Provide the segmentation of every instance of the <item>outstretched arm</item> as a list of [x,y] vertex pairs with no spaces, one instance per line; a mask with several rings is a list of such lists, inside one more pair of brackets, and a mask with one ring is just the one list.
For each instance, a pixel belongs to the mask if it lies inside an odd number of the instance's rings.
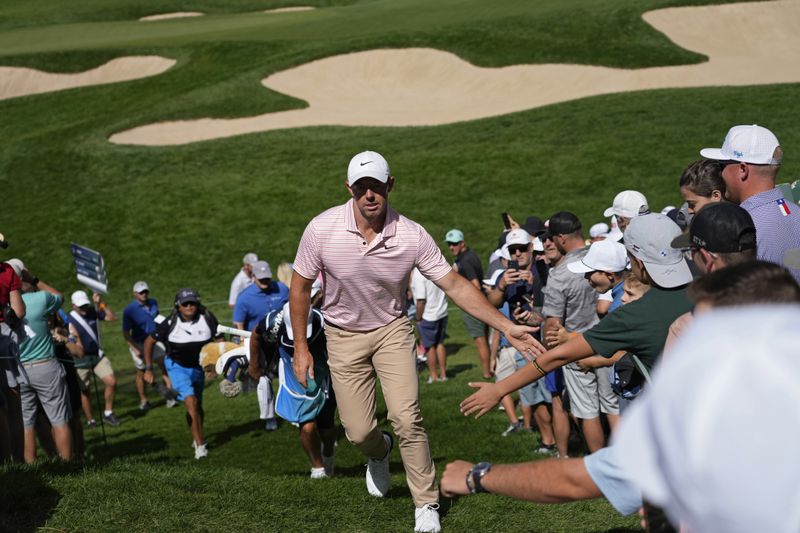
[[535,363],[529,364],[518,370],[510,376],[496,383],[484,382],[469,383],[469,386],[480,389],[460,403],[461,412],[466,416],[473,414],[478,418],[496,406],[505,395],[515,391],[543,377],[545,373],[560,367],[570,362],[578,360],[593,354],[594,351],[581,333],[567,343],[544,353],[536,359]]
[[[553,459],[514,464],[501,464],[493,465],[490,471],[481,479],[481,485],[487,492],[539,503],[558,503],[589,499],[600,498],[603,494],[591,478],[585,466],[583,458]],[[474,465],[465,461],[454,461],[447,465],[441,479],[441,492],[446,496],[470,494],[466,481],[467,474]]]
[[449,273],[435,282],[460,308],[490,326],[504,333],[508,341],[519,351],[530,356],[536,356],[544,352],[544,348],[531,334],[539,328],[517,325],[500,313],[484,296],[477,287],[451,269]]

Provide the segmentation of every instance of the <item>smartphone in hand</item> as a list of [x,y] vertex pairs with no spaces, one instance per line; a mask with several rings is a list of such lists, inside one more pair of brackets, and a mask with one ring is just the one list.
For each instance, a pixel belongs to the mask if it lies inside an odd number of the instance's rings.
[[502,212],[501,215],[503,221],[504,227],[507,231],[511,229],[511,224],[509,216],[507,212]]

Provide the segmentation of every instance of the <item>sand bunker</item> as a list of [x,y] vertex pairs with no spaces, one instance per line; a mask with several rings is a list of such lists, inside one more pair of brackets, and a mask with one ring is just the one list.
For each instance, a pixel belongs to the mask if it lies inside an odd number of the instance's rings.
[[288,7],[272,9],[263,11],[263,13],[278,13],[295,12],[308,11],[316,9],[315,7],[311,6],[295,6],[293,7]]
[[137,20],[142,21],[154,21],[171,19],[180,18],[193,17],[197,17],[204,16],[204,13],[200,12],[174,12],[170,13],[166,13],[153,15],[142,17]]
[[94,85],[114,83],[138,79],[156,75],[164,72],[176,64],[176,60],[158,56],[130,56],[114,59],[94,69],[74,74],[49,73],[39,70],[21,67],[0,67],[0,100],[73,88]]
[[327,58],[271,75],[262,81],[266,87],[308,101],[308,108],[235,119],[204,119],[156,123],[113,134],[109,141],[119,144],[154,145],[177,145],[249,133],[297,127],[327,125],[360,126],[432,126],[499,115],[594,95],[649,89],[712,86],[735,86],[800,82],[800,63],[797,59],[800,41],[797,23],[800,18],[800,1],[784,1],[666,9],[646,13],[644,19],[680,46],[707,55],[710,61],[696,65],[650,68],[633,70],[564,64],[523,65],[500,68],[478,68],[449,53],[431,49],[377,50]]

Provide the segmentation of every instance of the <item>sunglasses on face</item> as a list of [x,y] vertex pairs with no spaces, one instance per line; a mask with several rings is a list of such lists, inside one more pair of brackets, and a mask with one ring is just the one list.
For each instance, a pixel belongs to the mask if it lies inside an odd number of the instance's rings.
[[142,290],[144,291],[139,291],[138,294],[143,295],[145,295],[149,294],[149,290]]
[[196,307],[198,303],[194,302],[184,302],[179,304],[182,307],[192,307],[192,306]]
[[514,246],[509,246],[508,249],[509,254],[514,255],[518,253],[524,253],[528,251],[528,246],[526,245],[512,245]]

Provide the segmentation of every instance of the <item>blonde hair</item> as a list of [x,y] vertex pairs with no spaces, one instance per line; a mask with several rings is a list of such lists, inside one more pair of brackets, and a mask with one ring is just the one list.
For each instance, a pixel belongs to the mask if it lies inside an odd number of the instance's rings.
[[291,281],[293,272],[293,263],[283,262],[278,265],[277,270],[277,279],[288,287],[292,286],[291,285]]

